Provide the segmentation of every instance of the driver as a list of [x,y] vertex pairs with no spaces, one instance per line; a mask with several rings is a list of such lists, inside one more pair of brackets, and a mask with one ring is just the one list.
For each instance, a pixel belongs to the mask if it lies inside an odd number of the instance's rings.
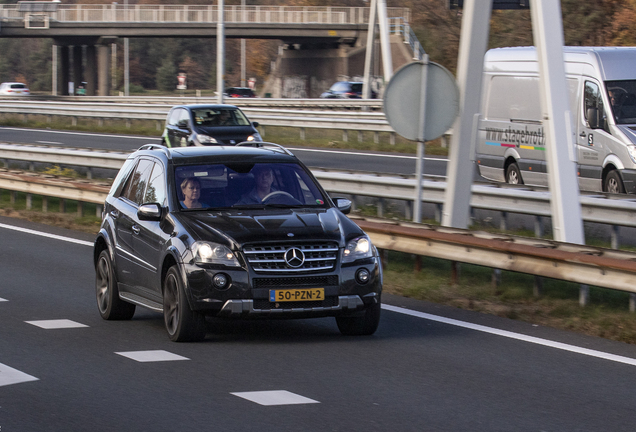
[[272,168],[268,166],[256,165],[252,170],[255,180],[255,187],[250,191],[242,195],[240,199],[236,204],[238,205],[249,204],[258,204],[262,203],[264,198],[271,193],[278,190],[272,186],[274,180],[274,176]]

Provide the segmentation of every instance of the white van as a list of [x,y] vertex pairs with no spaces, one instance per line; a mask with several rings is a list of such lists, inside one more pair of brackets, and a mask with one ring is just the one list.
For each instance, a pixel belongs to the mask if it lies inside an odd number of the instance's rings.
[[[616,193],[636,193],[636,47],[564,47],[565,70],[574,131],[580,189]],[[486,53],[482,105],[482,115],[476,147],[476,162],[480,174],[487,179],[514,184],[548,186],[545,156],[546,139],[541,119],[537,54],[534,47],[492,49]]]

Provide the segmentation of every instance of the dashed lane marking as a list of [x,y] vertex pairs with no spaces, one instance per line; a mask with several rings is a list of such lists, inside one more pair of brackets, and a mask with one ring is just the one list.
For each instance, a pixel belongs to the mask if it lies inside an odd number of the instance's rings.
[[79,244],[87,246],[94,246],[94,243],[63,236],[53,234],[34,230],[0,223],[0,228],[3,228],[26,233],[41,236],[48,238],[60,240],[72,243]]
[[283,390],[276,390],[274,391],[264,391],[242,392],[234,392],[230,394],[237,396],[264,406],[287,405],[320,403],[318,401]]
[[58,319],[54,320],[46,320],[24,321],[27,323],[45,329],[56,329],[77,328],[88,327],[87,325],[76,322],[71,320],[65,319]]
[[4,386],[14,384],[39,380],[39,379],[33,376],[27,374],[16,369],[10,367],[0,363],[0,386]]
[[117,352],[114,353],[131,359],[140,362],[152,362],[169,361],[190,360],[190,359],[167,351],[161,350],[148,350],[144,351],[139,351]]

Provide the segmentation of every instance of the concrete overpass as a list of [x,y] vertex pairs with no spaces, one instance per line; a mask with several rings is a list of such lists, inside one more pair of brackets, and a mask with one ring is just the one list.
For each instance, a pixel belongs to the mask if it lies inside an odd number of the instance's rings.
[[[71,5],[40,1],[21,1],[16,4],[0,6],[0,37],[29,38],[51,38],[55,41],[54,60],[59,54],[60,62],[59,94],[68,94],[67,81],[87,81],[87,95],[109,95],[110,45],[120,38],[206,38],[216,38],[218,10],[216,5],[126,5],[114,4],[92,5]],[[354,61],[356,71],[350,71],[347,52],[361,47],[365,42],[368,29],[369,8],[351,7],[232,6],[226,6],[224,16],[225,38],[279,39],[294,52],[292,57],[297,58],[299,50],[303,50],[306,58],[322,59],[324,70],[336,75],[355,75],[360,61]],[[395,32],[410,36],[408,25],[411,12],[406,8],[388,8],[387,12],[391,20],[391,27]],[[313,68],[295,71],[299,76],[315,72]],[[86,71],[81,68],[83,54],[86,58]],[[76,66],[70,71],[70,63]],[[283,52],[283,70],[285,56]]]

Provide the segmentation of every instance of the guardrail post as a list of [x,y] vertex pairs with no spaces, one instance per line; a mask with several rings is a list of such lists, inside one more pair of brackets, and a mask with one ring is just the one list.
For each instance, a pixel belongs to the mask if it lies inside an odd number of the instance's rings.
[[65,213],[66,209],[66,200],[62,198],[61,198],[59,202],[59,212],[61,213]]
[[342,131],[343,135],[343,142],[348,142],[348,130],[344,130]]
[[98,125],[99,127],[103,127],[104,125],[104,120],[103,118],[99,118],[98,121]]
[[501,283],[501,277],[502,273],[501,269],[498,269],[494,268],[492,272],[491,284],[495,294],[499,294],[499,287]]
[[52,123],[52,115],[48,115],[47,118],[47,123],[50,123],[48,124]]
[[101,205],[96,205],[96,217],[101,219],[102,218],[103,206]]
[[126,128],[130,129],[131,127],[131,122],[128,118],[126,121]]
[[439,223],[440,223],[442,218],[443,204],[437,203],[435,205],[435,221]]
[[87,179],[92,179],[93,177],[92,167],[87,167],[87,173],[86,175]]
[[48,197],[44,196],[42,196],[42,211],[43,213],[47,213],[48,211]]
[[534,229],[535,237],[540,238],[544,237],[544,229],[543,218],[540,216],[535,216],[534,221]]
[[72,119],[72,126],[77,126],[77,121],[78,123],[77,117],[73,116]]
[[579,303],[582,307],[589,305],[589,285],[585,284],[580,284]]
[[156,121],[156,130],[159,131],[161,130],[161,123],[160,121]]
[[619,226],[617,225],[612,225],[611,228],[611,248],[614,249],[619,249],[620,245]]
[[456,285],[458,284],[460,272],[460,263],[456,261],[451,261],[451,285],[455,286]]
[[351,195],[352,206],[351,210],[352,212],[357,210],[358,204],[357,206],[357,202],[358,198],[357,195]]
[[500,230],[504,231],[508,231],[507,230],[508,213],[504,211],[501,212],[500,226]]
[[23,121],[24,123],[28,122],[28,114],[24,114],[23,117]]
[[13,205],[15,204],[16,200],[16,193],[15,191],[11,191],[10,194],[10,204]]
[[390,137],[389,139],[390,145],[394,146],[396,143],[396,133],[394,132],[390,132]]
[[422,260],[420,255],[415,255],[414,266],[414,272],[417,273],[421,272],[422,264]]
[[77,216],[79,217],[83,217],[84,215],[84,203],[80,201],[78,201],[77,204]]
[[260,124],[259,125],[259,130],[260,134],[264,139],[266,132],[266,127],[264,125]]
[[384,217],[384,198],[379,198],[377,204],[377,216],[381,218]]
[[300,128],[300,139],[304,141],[305,139],[305,128]]
[[377,144],[378,144],[380,140],[379,139],[379,132],[375,131],[377,132],[374,132],[374,143]]
[[27,210],[31,210],[32,208],[32,194],[28,193],[26,195],[26,208]]
[[633,313],[634,312],[636,312],[636,294],[634,293],[630,293],[629,302],[629,311]]
[[357,136],[357,140],[358,142],[362,142],[363,140],[363,133],[362,131],[358,131]]
[[536,276],[534,277],[533,290],[533,296],[536,297],[540,297],[543,289],[543,278],[540,276]]
[[413,206],[411,201],[405,201],[405,219],[410,220],[412,220],[412,216]]

